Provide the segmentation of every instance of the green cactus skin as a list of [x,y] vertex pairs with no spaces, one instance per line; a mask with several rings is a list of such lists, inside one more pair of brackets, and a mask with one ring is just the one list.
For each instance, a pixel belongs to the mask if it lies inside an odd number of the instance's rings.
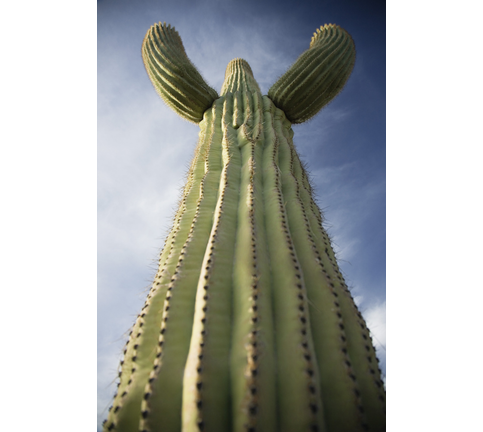
[[180,116],[200,124],[199,140],[174,224],[159,259],[159,268],[144,306],[133,327],[124,352],[118,388],[103,431],[195,432],[199,431],[274,432],[324,431],[329,432],[385,431],[385,392],[370,334],[340,272],[305,170],[293,145],[292,123],[305,121],[335,96],[346,82],[354,64],[354,49],[351,37],[338,26],[326,25],[316,32],[308,50],[270,90],[268,96],[263,97],[246,60],[236,59],[229,63],[220,96],[208,87],[186,56],[179,34],[170,26],[156,24],[147,32],[142,51],[146,69],[158,93]]

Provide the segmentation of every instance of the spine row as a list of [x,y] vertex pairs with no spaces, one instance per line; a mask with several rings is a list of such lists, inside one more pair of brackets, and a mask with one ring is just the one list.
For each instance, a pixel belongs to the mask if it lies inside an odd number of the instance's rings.
[[281,175],[278,163],[278,153],[281,138],[275,127],[276,119],[284,116],[282,112],[274,107],[270,100],[264,96],[264,151],[263,158],[264,180],[265,224],[272,271],[275,338],[279,378],[277,383],[279,424],[282,431],[290,432],[294,430],[307,431],[323,431],[323,423],[320,395],[317,390],[318,380],[317,362],[312,344],[305,284],[290,232],[285,208],[286,202],[283,197]]
[[204,257],[200,279],[198,283],[192,337],[184,375],[183,390],[182,421],[183,431],[229,430],[231,422],[229,357],[231,345],[232,309],[232,279],[239,196],[241,160],[235,132],[228,126],[232,121],[232,108],[225,102],[223,110],[222,126],[223,138],[223,167],[218,198],[211,235]]

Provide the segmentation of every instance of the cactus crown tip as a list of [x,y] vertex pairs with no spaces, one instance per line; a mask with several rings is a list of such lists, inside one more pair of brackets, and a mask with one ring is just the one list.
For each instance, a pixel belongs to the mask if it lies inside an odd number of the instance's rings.
[[176,31],[174,26],[171,26],[171,24],[166,24],[166,22],[159,22],[152,25],[151,28],[162,28],[166,30],[169,30]]
[[247,72],[253,77],[253,72],[248,62],[245,60],[241,58],[235,58],[228,63],[225,73],[225,78],[235,72],[237,68],[242,68]]

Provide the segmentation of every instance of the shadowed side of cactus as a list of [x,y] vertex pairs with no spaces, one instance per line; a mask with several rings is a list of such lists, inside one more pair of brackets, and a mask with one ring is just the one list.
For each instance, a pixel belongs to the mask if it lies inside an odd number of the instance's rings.
[[179,432],[212,431],[286,432],[311,431],[345,432],[385,430],[385,393],[368,329],[349,292],[338,267],[330,241],[322,226],[322,216],[314,200],[308,177],[294,147],[292,124],[312,117],[339,92],[353,68],[355,53],[351,37],[337,26],[325,25],[315,35],[309,48],[270,90],[268,96],[263,96],[246,60],[236,59],[228,64],[220,97],[207,85],[185,55],[178,33],[168,25],[154,25],[143,42],[143,57],[148,74],[159,94],[180,116],[200,123],[199,139],[179,209],[159,260],[159,268],[145,304],[134,325],[125,348],[119,386],[103,430]]

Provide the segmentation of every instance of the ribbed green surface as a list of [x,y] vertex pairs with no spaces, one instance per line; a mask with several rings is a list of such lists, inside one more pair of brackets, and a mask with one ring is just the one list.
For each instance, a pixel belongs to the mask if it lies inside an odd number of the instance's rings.
[[157,92],[168,105],[183,118],[198,124],[203,118],[203,113],[212,106],[213,102],[218,96],[215,90],[208,86],[195,67],[187,57],[180,37],[177,31],[169,25],[159,23],[152,26],[147,33],[142,45],[142,57],[147,73]]
[[323,26],[314,33],[309,49],[303,53],[286,73],[270,88],[268,95],[277,107],[283,110],[288,120],[293,123],[303,123],[315,115],[341,91],[352,71],[355,60],[355,48],[352,39],[348,33],[338,26],[330,24]]
[[[196,432],[201,431],[224,432],[348,432],[385,430],[385,394],[368,329],[349,292],[337,265],[329,239],[322,226],[321,214],[313,199],[311,187],[292,140],[293,132],[286,114],[267,96],[262,96],[248,63],[242,59],[235,59],[228,65],[221,95],[204,111],[199,140],[178,212],[160,258],[159,269],[145,305],[134,326],[126,347],[118,391],[104,427],[106,431]],[[337,26],[327,26],[313,37],[311,48],[341,43],[346,37]],[[171,50],[182,50],[181,39],[168,27],[154,27],[150,30],[171,35]],[[287,72],[286,87],[298,79]]]

